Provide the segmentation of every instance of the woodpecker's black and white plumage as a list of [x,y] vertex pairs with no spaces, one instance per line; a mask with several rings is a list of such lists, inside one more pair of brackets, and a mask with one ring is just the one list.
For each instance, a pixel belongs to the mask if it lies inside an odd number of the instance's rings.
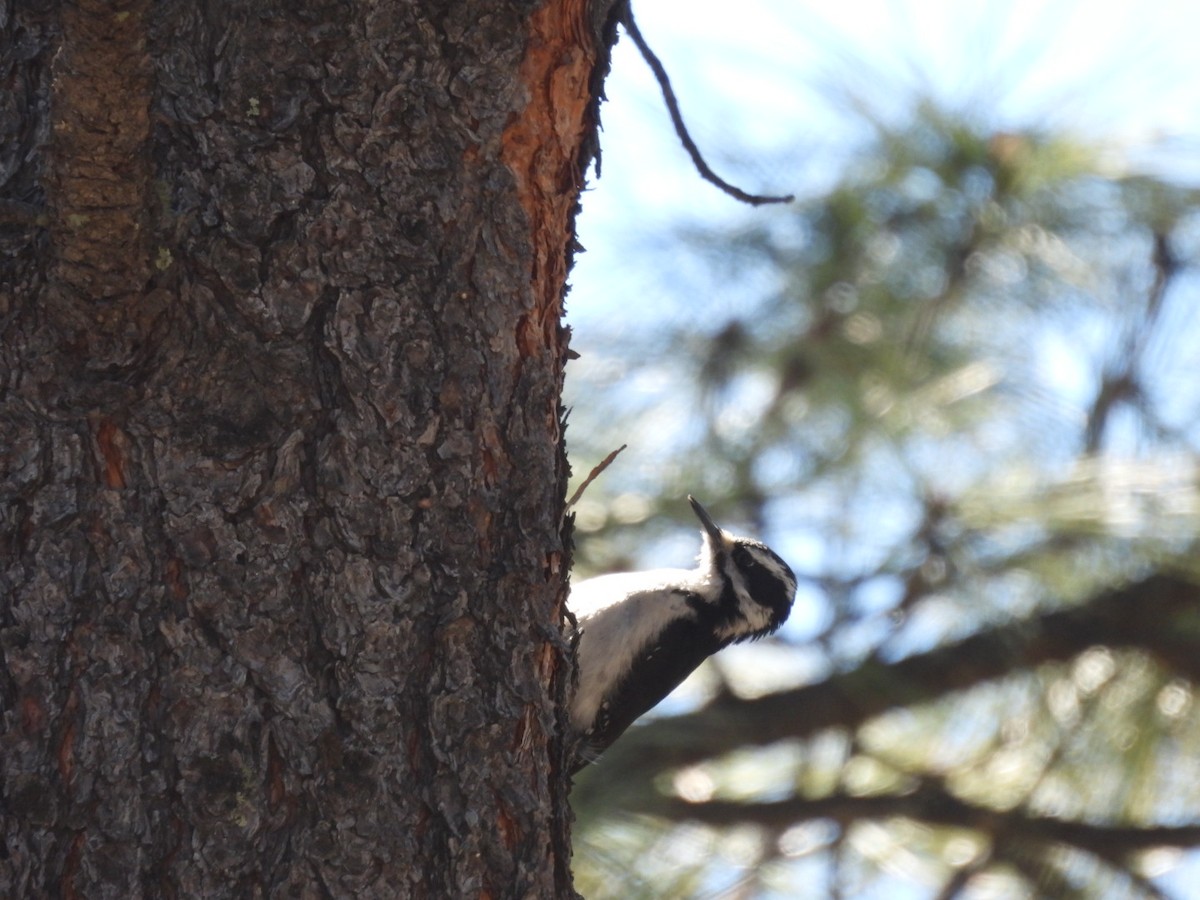
[[696,570],[666,569],[601,576],[573,585],[568,603],[578,622],[577,685],[569,716],[579,741],[574,770],[582,768],[614,742],[638,717],[656,705],[712,654],[730,644],[771,634],[788,618],[794,599],[797,581],[790,567],[764,543],[733,535],[719,528],[700,504],[689,495],[688,500],[703,527],[703,543]]

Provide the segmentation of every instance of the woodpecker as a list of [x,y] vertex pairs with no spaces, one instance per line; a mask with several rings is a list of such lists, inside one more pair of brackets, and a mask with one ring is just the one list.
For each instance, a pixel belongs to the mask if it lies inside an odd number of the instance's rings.
[[687,499],[701,524],[703,543],[695,570],[665,569],[606,575],[582,581],[572,587],[568,603],[578,622],[577,686],[570,709],[570,722],[578,742],[573,772],[580,770],[608,748],[637,718],[660,702],[709,656],[728,645],[765,636],[777,630],[788,619],[798,582],[789,566],[764,543],[723,531],[690,494]]

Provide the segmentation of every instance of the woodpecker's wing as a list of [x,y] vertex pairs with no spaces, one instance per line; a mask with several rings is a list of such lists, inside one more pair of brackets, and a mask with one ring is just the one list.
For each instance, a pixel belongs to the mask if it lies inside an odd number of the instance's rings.
[[[654,637],[644,651],[636,656],[623,675],[616,680],[607,694],[599,703],[591,727],[585,731],[580,756],[584,763],[592,760],[615,741],[637,718],[657,705],[680,684],[706,659],[725,644],[711,629],[696,619],[681,618],[673,621]],[[585,628],[580,646],[582,651],[586,637]]]

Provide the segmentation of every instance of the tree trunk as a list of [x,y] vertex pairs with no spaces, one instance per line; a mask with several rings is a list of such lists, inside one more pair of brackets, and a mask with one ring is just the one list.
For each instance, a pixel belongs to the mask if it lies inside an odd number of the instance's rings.
[[567,341],[560,314],[578,192],[594,136],[596,43],[581,2],[288,2],[79,2],[0,4],[0,638],[5,663],[0,672],[0,895],[8,897],[551,897],[571,894],[560,714],[566,659],[560,627],[568,555],[562,527],[565,477],[559,398]]

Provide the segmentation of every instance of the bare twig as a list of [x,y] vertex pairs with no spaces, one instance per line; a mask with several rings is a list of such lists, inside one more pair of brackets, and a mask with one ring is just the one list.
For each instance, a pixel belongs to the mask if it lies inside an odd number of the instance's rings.
[[571,509],[580,498],[585,490],[615,459],[619,453],[626,449],[627,445],[623,444],[610,453],[595,467],[591,471],[584,481],[576,490],[566,504],[566,509]]
[[626,3],[620,21],[653,72],[661,90],[677,134],[701,176],[732,197],[751,205],[792,202],[794,195],[776,196],[750,194],[720,178],[707,164],[689,133],[683,120],[675,95],[665,68],[646,42],[636,25],[630,4]]
[[1180,263],[1173,249],[1169,235],[1156,231],[1151,256],[1153,280],[1148,292],[1143,310],[1139,316],[1128,321],[1125,335],[1110,362],[1106,364],[1098,391],[1089,411],[1085,433],[1084,452],[1093,455],[1099,451],[1113,412],[1123,404],[1144,405],[1145,394],[1138,371],[1158,322],[1166,293],[1180,269]]
[[992,855],[989,849],[973,861],[963,866],[956,868],[950,878],[943,886],[937,895],[936,900],[955,900],[960,897],[970,882],[978,875],[985,871],[992,864]]

